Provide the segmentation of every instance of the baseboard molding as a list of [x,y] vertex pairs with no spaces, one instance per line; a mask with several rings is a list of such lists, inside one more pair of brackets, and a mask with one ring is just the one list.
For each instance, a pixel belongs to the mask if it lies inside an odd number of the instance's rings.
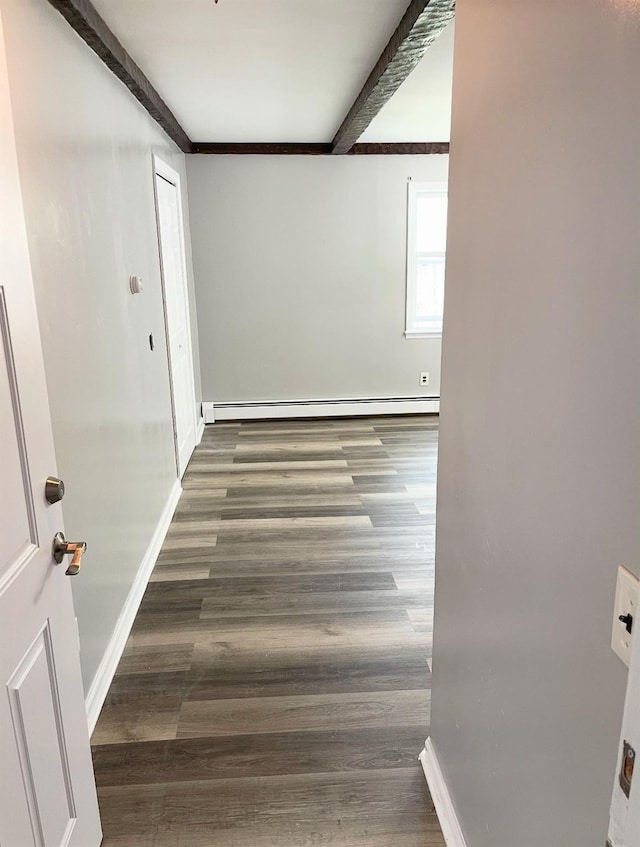
[[439,412],[440,397],[404,397],[402,398],[372,398],[245,402],[206,402],[202,404],[205,424],[219,421],[269,419],[284,418],[302,418],[366,416],[402,414],[434,414]]
[[205,428],[205,421],[203,416],[198,421],[196,432],[196,447],[201,443]]
[[176,480],[171,490],[151,540],[140,565],[136,576],[111,637],[110,641],[86,696],[85,703],[90,736],[92,734],[112,681],[152,571],[169,527],[182,490],[180,482]]
[[466,847],[466,842],[455,811],[449,791],[447,786],[432,742],[430,738],[425,741],[425,747],[419,757],[437,814],[447,847]]

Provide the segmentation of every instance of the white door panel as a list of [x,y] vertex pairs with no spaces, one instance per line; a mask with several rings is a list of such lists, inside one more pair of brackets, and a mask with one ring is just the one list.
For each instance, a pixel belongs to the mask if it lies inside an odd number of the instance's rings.
[[36,844],[67,845],[76,825],[76,805],[67,752],[67,744],[62,717],[62,702],[64,697],[60,689],[54,656],[55,646],[50,623],[48,619],[34,641],[24,652],[22,647],[32,633],[32,622],[21,632],[13,651],[14,655],[3,659],[9,669],[14,668],[7,681],[7,689],[12,732],[15,745],[8,755],[13,755],[13,772],[21,774],[22,780],[16,780],[17,801],[26,802],[28,814],[14,820],[21,830],[20,839],[14,838],[16,844],[30,844],[29,832]]
[[69,577],[65,575],[66,564],[55,565],[51,550],[54,533],[63,530],[61,504],[49,505],[44,496],[45,479],[56,472],[55,459],[43,363],[25,231],[7,79],[3,34],[0,20],[0,173],[3,181],[0,196],[0,459],[3,475],[0,493],[0,846],[5,847],[96,847],[102,841],[80,672],[79,649]]
[[196,416],[194,380],[185,256],[184,233],[181,209],[181,194],[178,174],[155,157],[154,162],[155,191],[167,339],[178,474],[182,476],[196,444]]
[[17,392],[16,378],[6,305],[4,286],[0,286],[0,431],[2,438],[0,445],[0,460],[3,471],[3,489],[12,495],[3,497],[0,513],[0,536],[3,540],[3,546],[0,552],[0,578],[22,556],[26,555],[31,547],[37,544],[37,534],[35,522],[32,493],[30,487],[26,448]]

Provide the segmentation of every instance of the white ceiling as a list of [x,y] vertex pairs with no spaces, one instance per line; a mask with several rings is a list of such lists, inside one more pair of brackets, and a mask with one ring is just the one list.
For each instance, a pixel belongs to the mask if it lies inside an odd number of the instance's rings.
[[[94,6],[167,103],[191,139],[202,142],[330,142],[407,7],[408,0],[220,0],[216,6],[212,0],[93,0]],[[451,42],[446,32],[427,53],[423,62],[376,119],[362,141],[444,141],[449,139],[451,73]]]

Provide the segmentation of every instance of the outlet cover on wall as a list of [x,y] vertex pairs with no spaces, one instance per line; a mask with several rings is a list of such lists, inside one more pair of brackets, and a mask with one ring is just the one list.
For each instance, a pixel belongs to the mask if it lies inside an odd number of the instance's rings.
[[613,650],[628,667],[630,663],[631,648],[636,629],[640,626],[640,621],[638,617],[638,599],[640,583],[634,575],[621,565],[618,569],[611,645]]
[[430,373],[428,372],[421,372],[420,374],[420,378],[419,382],[420,386],[429,386],[430,380]]

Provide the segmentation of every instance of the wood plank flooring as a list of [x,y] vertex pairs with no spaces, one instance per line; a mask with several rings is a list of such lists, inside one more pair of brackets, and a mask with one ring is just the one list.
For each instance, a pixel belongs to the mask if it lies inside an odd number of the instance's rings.
[[410,417],[233,423],[209,426],[183,480],[184,491],[93,736],[93,752],[106,847],[444,847],[444,842],[417,758],[428,732],[432,617],[437,417]]

